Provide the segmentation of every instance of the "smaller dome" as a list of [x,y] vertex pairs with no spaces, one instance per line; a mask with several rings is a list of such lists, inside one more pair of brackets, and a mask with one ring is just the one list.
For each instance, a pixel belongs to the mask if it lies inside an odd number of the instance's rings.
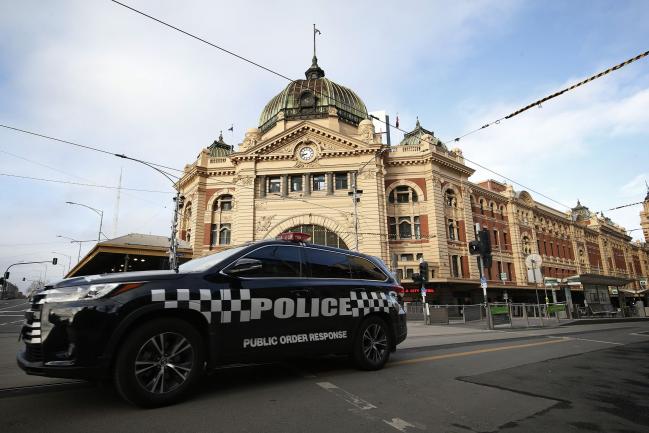
[[405,134],[402,140],[399,145],[420,145],[422,140],[427,141],[425,140],[431,141],[427,136],[433,137],[432,144],[433,144],[445,150],[448,150],[444,144],[438,139],[434,136],[434,132],[427,130],[421,126],[421,125],[417,117],[415,129]]
[[233,152],[233,146],[226,144],[223,139],[222,132],[221,132],[218,139],[213,142],[207,149],[210,157],[225,157],[229,155]]

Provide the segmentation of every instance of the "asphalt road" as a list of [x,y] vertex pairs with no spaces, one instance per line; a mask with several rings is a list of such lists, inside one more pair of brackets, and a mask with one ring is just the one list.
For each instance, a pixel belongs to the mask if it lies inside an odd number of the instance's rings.
[[20,329],[21,325],[24,321],[24,312],[28,307],[28,303],[26,299],[16,299],[12,300],[4,300],[0,301],[0,333],[17,333]]
[[[57,384],[39,378],[30,386],[0,389],[0,431],[13,432],[258,432],[443,432],[447,433],[486,432],[649,432],[649,322],[575,327],[553,335],[525,335],[505,340],[475,341],[431,346],[423,344],[396,351],[386,369],[376,372],[360,372],[350,367],[345,359],[296,360],[283,363],[223,369],[206,378],[198,391],[190,400],[171,407],[148,410],[137,409],[122,402],[111,389],[79,383]],[[0,380],[8,380],[19,376],[2,376],[3,371],[11,369],[8,359],[14,355],[2,353],[5,362],[0,363]],[[14,338],[0,338],[0,348],[14,350],[17,345]]]

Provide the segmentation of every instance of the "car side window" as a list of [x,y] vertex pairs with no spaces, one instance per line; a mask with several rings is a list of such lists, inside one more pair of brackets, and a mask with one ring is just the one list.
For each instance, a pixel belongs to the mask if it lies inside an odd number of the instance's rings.
[[255,259],[260,261],[262,265],[260,268],[252,269],[237,273],[237,276],[248,278],[266,278],[270,277],[279,278],[302,277],[302,263],[300,255],[300,248],[280,245],[271,245],[260,248],[244,256],[248,259]]
[[349,260],[348,255],[312,248],[304,248],[305,259],[311,269],[311,278],[332,278],[351,279]]
[[372,280],[384,281],[387,277],[378,265],[364,258],[355,256],[349,257],[351,267],[352,277],[353,279]]

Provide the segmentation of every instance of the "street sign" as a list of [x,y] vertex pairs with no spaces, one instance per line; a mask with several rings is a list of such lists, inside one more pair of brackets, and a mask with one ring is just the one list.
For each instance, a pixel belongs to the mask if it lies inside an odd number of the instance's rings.
[[486,289],[487,287],[487,280],[484,276],[480,278],[480,285],[482,289]]
[[506,281],[507,279],[507,273],[503,272],[501,273],[500,274],[500,278],[502,281]]
[[525,259],[526,266],[529,268],[539,268],[542,264],[542,259],[540,255],[538,254],[529,254]]

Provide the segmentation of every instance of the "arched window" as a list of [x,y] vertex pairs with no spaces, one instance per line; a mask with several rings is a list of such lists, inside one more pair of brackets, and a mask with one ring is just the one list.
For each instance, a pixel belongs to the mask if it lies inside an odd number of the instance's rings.
[[233,197],[229,194],[225,194],[217,198],[214,202],[212,208],[213,211],[231,211],[233,206]]
[[284,231],[285,232],[297,232],[309,234],[311,236],[310,241],[315,244],[335,247],[343,249],[349,249],[345,242],[333,231],[323,226],[311,224],[300,225],[294,226]]
[[402,239],[408,239],[412,237],[412,227],[410,217],[399,217],[399,225],[398,223],[399,231],[399,237]]
[[390,192],[388,198],[390,203],[401,203],[418,202],[418,195],[416,191],[412,188],[406,185],[398,186]]
[[492,201],[489,205],[490,209],[491,216],[494,217],[495,217],[495,205]]
[[445,202],[447,206],[452,207],[456,207],[457,205],[457,200],[455,194],[456,193],[450,188],[446,190],[445,195]]
[[484,214],[484,200],[482,199],[479,200],[479,205],[481,214]]

